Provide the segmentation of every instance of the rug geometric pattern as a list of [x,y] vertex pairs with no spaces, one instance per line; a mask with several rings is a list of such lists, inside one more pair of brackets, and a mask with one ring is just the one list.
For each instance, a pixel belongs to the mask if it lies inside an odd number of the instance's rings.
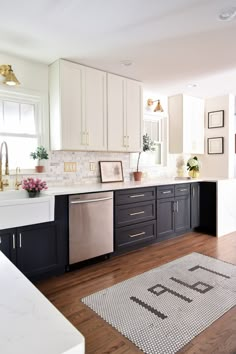
[[148,354],[174,354],[236,304],[236,266],[198,253],[192,253],[154,269],[83,298],[82,302],[88,306],[123,335],[135,344],[139,349]]

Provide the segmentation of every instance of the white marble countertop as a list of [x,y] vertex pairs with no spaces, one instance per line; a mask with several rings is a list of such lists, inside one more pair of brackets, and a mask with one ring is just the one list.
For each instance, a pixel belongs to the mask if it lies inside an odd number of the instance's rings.
[[0,282],[1,286],[0,295],[0,353],[5,354],[85,354],[84,343],[84,338],[80,332],[49,302],[25,276],[0,252]]
[[132,181],[122,182],[108,183],[82,184],[78,184],[59,186],[50,186],[47,191],[42,193],[53,195],[62,195],[82,193],[87,193],[108,191],[112,191],[124,189],[137,188],[156,186],[175,184],[186,183],[190,183],[203,181],[214,182],[218,182],[222,180],[226,180],[227,179],[213,178],[191,179],[160,178],[156,179],[152,179],[138,182]]

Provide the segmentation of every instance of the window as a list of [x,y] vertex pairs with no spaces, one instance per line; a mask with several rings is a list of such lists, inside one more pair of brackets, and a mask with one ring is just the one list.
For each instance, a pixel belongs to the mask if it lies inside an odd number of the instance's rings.
[[9,166],[10,170],[14,170],[18,166],[22,169],[32,169],[35,165],[35,161],[30,158],[30,152],[34,151],[39,144],[40,146],[40,133],[39,114],[40,102],[39,98],[28,95],[24,95],[16,94],[5,96],[0,93],[0,143],[5,140],[8,146]]

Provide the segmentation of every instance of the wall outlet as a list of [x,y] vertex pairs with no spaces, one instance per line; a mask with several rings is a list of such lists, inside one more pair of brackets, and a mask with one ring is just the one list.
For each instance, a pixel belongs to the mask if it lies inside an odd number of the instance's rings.
[[91,162],[90,161],[89,166],[90,171],[95,171],[95,162]]
[[77,163],[75,162],[64,162],[64,172],[76,172],[77,170]]

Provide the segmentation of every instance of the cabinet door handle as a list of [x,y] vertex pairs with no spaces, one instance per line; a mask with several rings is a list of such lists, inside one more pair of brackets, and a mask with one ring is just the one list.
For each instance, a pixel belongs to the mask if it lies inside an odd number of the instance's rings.
[[163,194],[169,194],[173,192],[170,190],[161,192]]
[[146,195],[144,194],[138,194],[136,195],[130,195],[129,198],[132,198],[143,197]]
[[178,212],[178,201],[176,201],[176,212]]
[[127,235],[131,238],[136,237],[143,235],[147,234],[145,233],[147,232],[142,232],[135,234],[131,235]]
[[127,147],[129,147],[129,136],[125,137],[127,138]]
[[123,136],[123,146],[126,147],[127,147],[126,142],[126,136]]
[[19,248],[22,248],[22,235],[23,234],[19,233]]
[[16,247],[15,238],[15,234],[12,234],[12,239],[13,249],[17,248]]
[[131,216],[142,214],[146,213],[144,212],[146,211],[142,211],[138,212],[128,214]]
[[180,193],[181,192],[189,191],[187,189],[179,189]]
[[2,242],[1,236],[0,235],[0,245]]
[[195,190],[193,186],[192,191],[192,196],[194,199],[195,194]]

